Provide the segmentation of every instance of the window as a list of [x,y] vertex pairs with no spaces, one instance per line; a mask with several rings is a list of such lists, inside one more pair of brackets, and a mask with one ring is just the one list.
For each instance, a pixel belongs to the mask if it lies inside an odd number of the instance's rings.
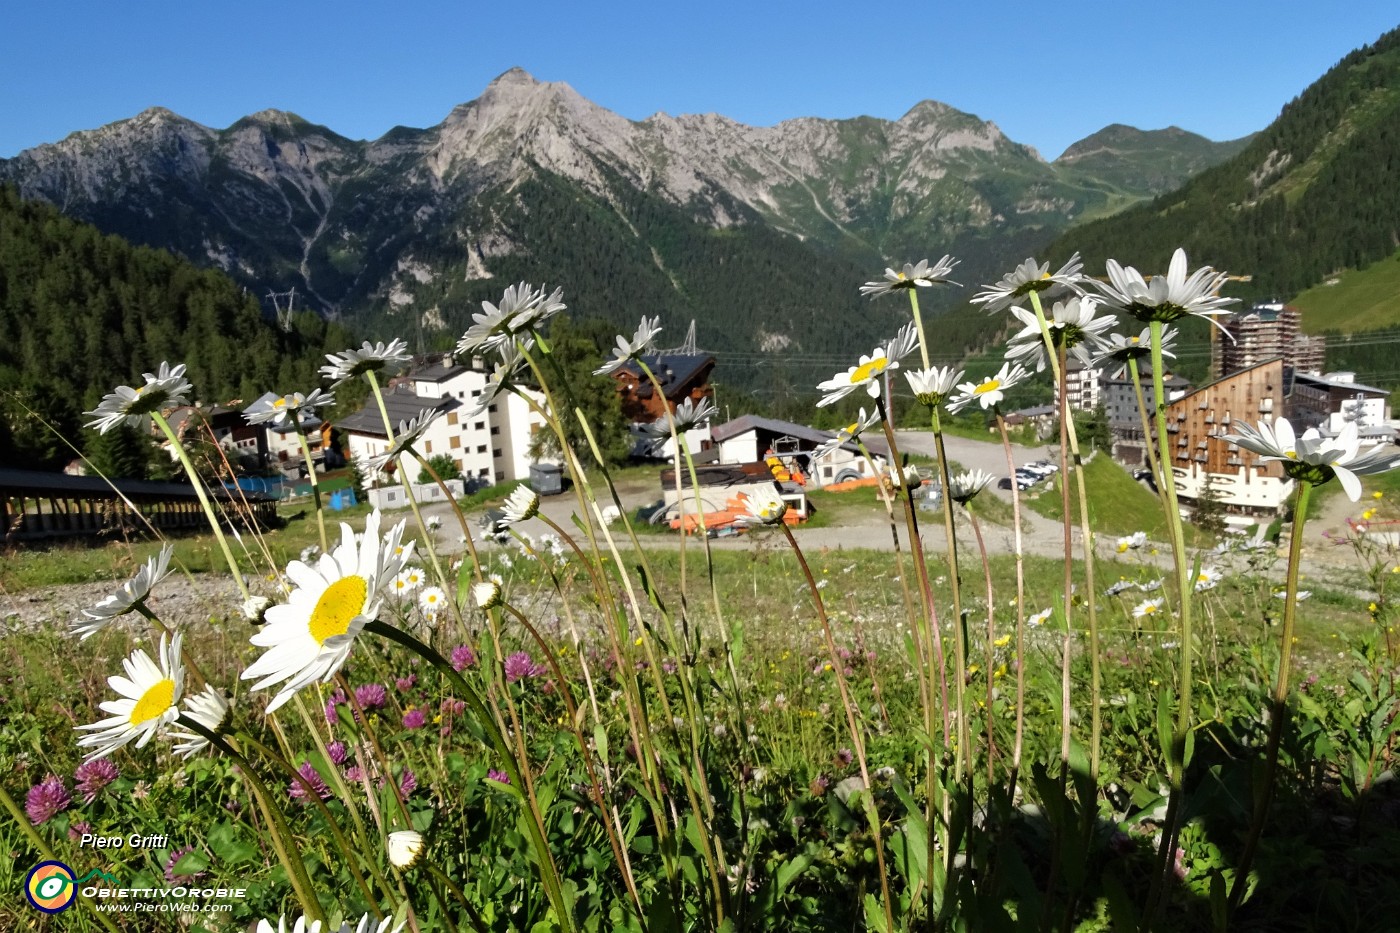
[[490,429],[490,434],[494,436],[499,435],[500,431],[499,426],[492,426]]
[[487,450],[487,446],[483,444],[484,445],[479,445],[476,449],[477,454],[484,454]]
[[489,478],[490,474],[489,468],[481,468],[478,472],[478,476],[485,478]]
[[502,450],[499,448],[495,448],[492,452],[493,458],[498,458],[502,457]]
[[450,438],[449,445],[451,449],[459,449],[461,446],[461,440],[460,436],[454,436]]
[[498,410],[498,404],[491,404],[488,408],[488,412],[492,413],[496,413]]
[[447,417],[447,424],[453,426],[458,425],[458,414],[455,412],[450,412]]
[[486,421],[476,421],[473,426],[474,430],[481,430],[485,429],[486,425]]
[[432,440],[425,441],[425,452],[431,454],[433,451]]

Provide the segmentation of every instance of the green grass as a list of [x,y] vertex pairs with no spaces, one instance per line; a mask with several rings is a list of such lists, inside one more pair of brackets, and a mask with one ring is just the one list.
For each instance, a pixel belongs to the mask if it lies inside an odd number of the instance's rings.
[[1290,302],[1303,311],[1303,327],[1308,331],[1338,330],[1348,332],[1376,329],[1400,323],[1400,252],[1362,269],[1342,272],[1332,279],[1336,284],[1320,284],[1303,292]]
[[[1089,496],[1089,513],[1092,530],[1101,534],[1124,535],[1143,530],[1152,541],[1169,541],[1164,512],[1157,497],[1108,456],[1101,454],[1085,465],[1085,481]],[[1037,486],[1038,494],[1024,498],[1023,503],[1039,514],[1058,522],[1062,515],[1062,502],[1059,484],[1060,474],[1056,473],[1052,481]],[[1071,472],[1070,482],[1072,519],[1077,523],[1079,514],[1077,490]],[[1187,524],[1186,531],[1188,545],[1211,543],[1205,537]]]

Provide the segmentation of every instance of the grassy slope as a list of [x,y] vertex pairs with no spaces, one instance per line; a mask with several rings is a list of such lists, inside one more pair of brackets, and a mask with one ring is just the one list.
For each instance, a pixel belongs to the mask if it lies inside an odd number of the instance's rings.
[[[1091,526],[1099,534],[1124,535],[1143,530],[1152,541],[1164,542],[1168,540],[1165,520],[1159,500],[1146,487],[1132,479],[1131,475],[1108,457],[1099,455],[1085,466]],[[1023,500],[1031,509],[1048,518],[1059,522],[1062,512],[1057,473],[1055,481],[1037,486],[1038,494]],[[1071,513],[1077,523],[1078,500],[1074,482],[1071,478]],[[1192,532],[1188,527],[1188,540]]]
[[1328,281],[1336,284],[1319,284],[1299,294],[1291,303],[1304,312],[1303,323],[1307,331],[1339,330],[1345,332],[1368,330],[1400,324],[1400,251],[1393,255],[1359,270],[1342,272]]

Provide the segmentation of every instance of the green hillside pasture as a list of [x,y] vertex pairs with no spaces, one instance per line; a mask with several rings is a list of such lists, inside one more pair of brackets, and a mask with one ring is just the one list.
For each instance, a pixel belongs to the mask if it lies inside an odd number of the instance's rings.
[[1350,332],[1369,330],[1400,324],[1400,251],[1391,256],[1358,270],[1345,271],[1299,294],[1291,303],[1303,311],[1303,326],[1306,331],[1315,333],[1327,330]]

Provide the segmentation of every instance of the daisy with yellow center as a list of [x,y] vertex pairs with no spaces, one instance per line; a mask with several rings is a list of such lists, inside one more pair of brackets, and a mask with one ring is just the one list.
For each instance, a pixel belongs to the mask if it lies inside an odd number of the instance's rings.
[[1158,598],[1145,601],[1133,609],[1133,617],[1140,619],[1150,617],[1156,615],[1162,608],[1164,604],[1164,599]]
[[427,616],[434,616],[446,607],[446,594],[441,588],[434,586],[425,588],[419,598],[419,603],[422,610]]
[[345,662],[356,636],[381,610],[380,594],[412,555],[412,543],[399,549],[405,525],[401,520],[381,541],[380,532],[381,515],[377,509],[367,520],[365,532],[359,542],[349,525],[342,523],[342,540],[332,553],[320,555],[314,566],[298,560],[289,563],[286,574],[295,586],[286,603],[268,608],[265,626],[251,637],[252,644],[269,649],[241,674],[243,680],[259,678],[252,688],[261,689],[281,683],[282,687],[268,706],[268,712],[278,709],[299,690],[316,681],[329,681]]
[[1029,374],[1025,368],[1016,363],[1004,363],[997,373],[979,382],[967,382],[959,384],[957,394],[952,397],[948,403],[949,410],[956,413],[974,402],[978,403],[984,411],[1000,404],[1004,400],[1006,391],[1028,378]]
[[109,677],[109,685],[122,699],[104,702],[99,707],[112,716],[94,724],[78,726],[77,730],[93,732],[77,741],[79,746],[93,749],[86,754],[89,760],[105,757],[135,739],[137,748],[143,747],[159,732],[178,718],[185,677],[181,660],[181,634],[175,634],[173,641],[162,635],[157,662],[140,648],[122,662],[127,676]]
[[818,388],[825,394],[817,404],[822,407],[835,403],[858,388],[864,388],[873,399],[881,395],[880,381],[887,371],[898,369],[900,360],[912,351],[917,341],[917,334],[913,324],[905,326],[886,346],[876,348],[868,355],[862,355],[857,365],[819,384]]

